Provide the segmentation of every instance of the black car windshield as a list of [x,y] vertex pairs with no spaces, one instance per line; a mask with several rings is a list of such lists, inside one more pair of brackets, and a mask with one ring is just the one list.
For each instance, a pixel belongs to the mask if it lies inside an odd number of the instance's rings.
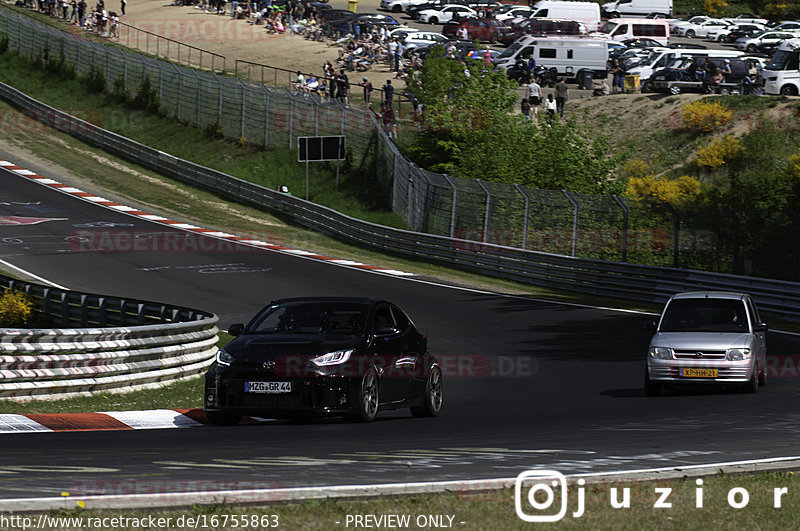
[[368,308],[367,304],[347,302],[313,302],[306,301],[300,302],[271,305],[261,312],[248,326],[245,333],[321,334],[326,335],[359,335],[363,332],[367,318]]
[[660,332],[748,332],[748,327],[745,309],[743,301],[737,299],[699,298],[697,299],[676,299],[670,302],[661,323]]

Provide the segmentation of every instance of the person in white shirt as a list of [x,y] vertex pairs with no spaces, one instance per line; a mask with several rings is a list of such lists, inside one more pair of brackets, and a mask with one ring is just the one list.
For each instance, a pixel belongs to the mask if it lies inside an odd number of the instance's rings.
[[527,87],[527,97],[530,103],[533,110],[534,114],[538,114],[538,107],[541,103],[541,86],[533,78]]

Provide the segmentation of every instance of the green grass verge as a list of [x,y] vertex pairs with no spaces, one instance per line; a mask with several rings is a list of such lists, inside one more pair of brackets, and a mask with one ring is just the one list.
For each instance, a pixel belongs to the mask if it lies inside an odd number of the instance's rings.
[[[562,529],[794,529],[800,509],[800,497],[796,496],[797,481],[792,471],[749,474],[706,476],[699,488],[694,478],[670,480],[602,484],[585,487],[585,514],[575,519],[571,514],[577,507],[577,487],[570,487],[566,517],[551,527]],[[356,528],[355,517],[394,515],[411,519],[408,528],[433,528],[431,516],[446,523],[452,521],[452,528],[473,530],[486,529],[496,530],[531,529],[533,524],[524,522],[516,516],[513,490],[504,490],[473,494],[446,493],[373,498],[365,500],[325,499],[299,503],[263,505],[256,507],[223,505],[209,506],[195,506],[191,509],[158,511],[157,517],[172,520],[165,528],[177,529],[179,520],[185,529],[189,518],[201,528],[204,524],[217,529],[242,529],[241,518],[248,518],[249,527],[268,528],[261,522],[278,523],[278,528],[317,530]],[[65,502],[65,509],[50,514],[57,516],[93,518],[109,518],[113,517],[144,518],[153,515],[155,511],[97,511],[74,508],[80,497],[69,497]],[[732,489],[745,489],[750,497],[747,506],[739,509],[732,507],[728,500]],[[611,508],[611,488],[617,488],[618,501],[622,499],[627,488],[630,496],[630,508]],[[672,489],[666,502],[672,505],[668,508],[654,507],[662,492],[654,489]],[[782,497],[780,509],[774,507],[774,491],[786,487],[789,492]],[[702,508],[697,508],[698,488],[702,490]],[[741,491],[736,490],[733,496],[734,504],[741,501]],[[552,510],[545,514],[555,513],[561,502],[557,496]],[[134,523],[117,529],[133,529],[137,527]]]

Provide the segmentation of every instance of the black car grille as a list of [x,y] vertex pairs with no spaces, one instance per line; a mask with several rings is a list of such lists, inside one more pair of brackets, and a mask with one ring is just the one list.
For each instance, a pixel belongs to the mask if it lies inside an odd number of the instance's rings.
[[275,394],[257,393],[249,393],[244,391],[244,379],[235,379],[227,380],[224,384],[224,392],[220,393],[221,407],[235,407],[273,409],[323,408],[335,405],[336,398],[344,391],[344,383],[339,379],[318,378],[310,380],[300,379],[278,379],[282,381],[292,381],[292,392]]

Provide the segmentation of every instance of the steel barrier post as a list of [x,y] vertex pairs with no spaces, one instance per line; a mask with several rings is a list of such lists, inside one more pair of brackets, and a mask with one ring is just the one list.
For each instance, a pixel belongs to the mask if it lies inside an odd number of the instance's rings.
[[455,229],[456,207],[457,203],[457,189],[455,185],[451,179],[447,174],[443,174],[443,176],[450,186],[451,186],[453,195],[452,198],[451,216],[450,223],[450,232],[449,236],[452,238],[454,237]]
[[579,206],[577,202],[570,193],[566,190],[562,190],[562,192],[573,205],[573,222],[572,235],[571,252],[571,256],[576,257],[577,239],[577,230],[579,211]]
[[618,195],[614,194],[613,198],[621,208],[623,212],[623,222],[621,238],[621,242],[622,262],[627,262],[628,242],[629,209]]
[[484,191],[486,195],[485,211],[484,218],[483,235],[482,242],[487,244],[488,238],[488,233],[489,221],[490,209],[491,193],[487,186],[486,187],[480,179],[476,179],[478,184]]
[[524,188],[518,184],[514,185],[517,190],[523,197],[525,201],[525,208],[523,224],[522,249],[527,249],[527,237],[529,220],[529,216],[530,198]]

